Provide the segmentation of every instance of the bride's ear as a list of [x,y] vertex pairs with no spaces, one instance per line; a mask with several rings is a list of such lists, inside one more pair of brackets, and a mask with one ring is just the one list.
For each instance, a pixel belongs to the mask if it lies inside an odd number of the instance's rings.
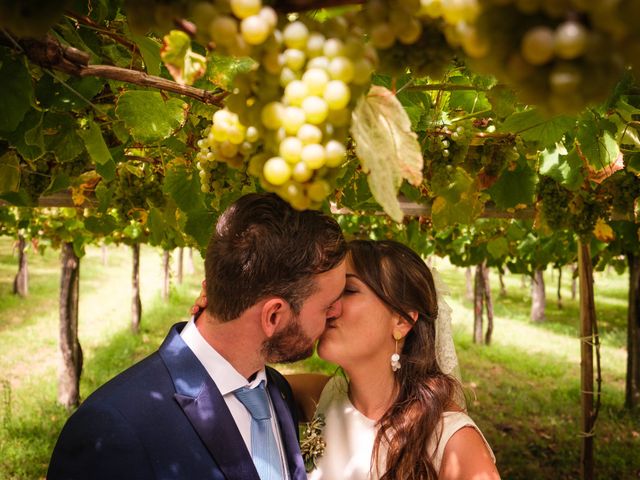
[[403,339],[407,335],[412,328],[418,318],[418,313],[415,311],[411,311],[407,313],[412,319],[414,323],[409,323],[409,321],[401,315],[397,314],[394,319],[394,324],[393,328],[394,332],[399,332]]

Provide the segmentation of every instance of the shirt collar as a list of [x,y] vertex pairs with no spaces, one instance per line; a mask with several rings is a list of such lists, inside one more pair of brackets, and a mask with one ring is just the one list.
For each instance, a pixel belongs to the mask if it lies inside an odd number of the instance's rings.
[[242,374],[241,374],[219,353],[206,341],[197,328],[194,318],[192,317],[180,334],[182,338],[198,359],[202,364],[210,376],[214,381],[220,392],[224,396],[240,388],[247,386],[253,388],[258,385],[262,380],[267,381],[265,368],[260,369],[250,383]]

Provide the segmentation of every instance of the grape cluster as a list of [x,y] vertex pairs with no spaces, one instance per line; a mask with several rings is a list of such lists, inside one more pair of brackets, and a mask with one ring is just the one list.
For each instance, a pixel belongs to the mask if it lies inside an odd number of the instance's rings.
[[[198,25],[208,25],[212,40],[218,45],[221,38],[217,29],[221,18],[237,22],[240,36],[248,30],[241,25],[255,15],[267,23],[266,35],[257,42],[247,41],[248,49],[240,53],[250,55],[257,62],[251,71],[235,75],[233,92],[225,100],[226,108],[215,113],[212,123],[198,143],[200,151],[197,156],[205,193],[210,191],[209,173],[215,166],[210,162],[224,162],[233,167],[246,167],[248,172],[259,177],[263,188],[278,194],[298,209],[316,207],[330,192],[333,178],[346,160],[346,143],[352,110],[357,99],[368,86],[377,58],[374,50],[362,43],[362,31],[350,27],[344,18],[339,17],[320,23],[304,17],[292,20],[284,19],[278,25],[276,16],[270,21],[260,1],[246,0],[230,0],[228,13],[219,9],[219,5],[202,2],[195,5],[194,14]],[[222,47],[225,54],[240,55],[230,44]]]
[[53,163],[53,156],[45,156],[29,164],[22,163],[20,167],[20,188],[28,193],[33,203],[37,203],[39,198],[47,189],[51,183],[52,177],[51,170]]
[[482,9],[475,20],[471,23],[459,22],[451,32],[450,40],[457,41],[471,59],[469,63],[478,70],[496,75],[498,79],[514,86],[524,102],[544,106],[550,113],[580,111],[585,105],[604,99],[623,71],[624,63],[621,56],[615,47],[616,42],[614,33],[596,27],[595,16],[598,4],[617,3],[586,0],[567,0],[560,2],[553,0],[483,0]]
[[598,194],[602,199],[604,204],[610,204],[615,213],[626,216],[633,213],[636,201],[640,196],[640,177],[632,172],[624,170],[615,173],[606,179],[598,188]]
[[581,236],[590,234],[593,230],[598,219],[604,217],[607,206],[602,203],[594,193],[581,190],[573,192],[564,187],[548,176],[541,176],[538,186],[538,197],[542,204],[542,214],[547,225],[554,230],[569,229]]
[[165,198],[162,189],[162,181],[159,172],[154,171],[152,164],[144,162],[130,163],[132,162],[118,164],[116,177],[114,181],[113,198],[112,204],[116,206],[118,216],[123,220],[133,219],[143,221],[150,206],[161,207],[165,204]]

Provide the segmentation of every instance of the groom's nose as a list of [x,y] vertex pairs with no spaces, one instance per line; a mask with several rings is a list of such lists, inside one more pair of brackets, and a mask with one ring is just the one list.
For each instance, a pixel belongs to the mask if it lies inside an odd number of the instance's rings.
[[342,313],[342,297],[335,302],[333,304],[327,312],[327,319],[333,319],[339,317]]

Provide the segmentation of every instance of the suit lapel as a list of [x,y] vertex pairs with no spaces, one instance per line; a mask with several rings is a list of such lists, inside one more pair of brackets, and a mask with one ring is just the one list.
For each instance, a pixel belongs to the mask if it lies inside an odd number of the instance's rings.
[[301,454],[296,431],[297,426],[294,425],[291,413],[285,401],[284,395],[278,388],[275,382],[270,375],[269,381],[267,384],[272,403],[275,409],[287,461],[290,478],[294,480],[306,480],[307,476]]
[[227,479],[260,480],[249,452],[219,390],[204,368],[179,335],[182,325],[173,327],[170,333],[160,348],[160,354],[172,378],[176,391],[175,398],[199,436],[213,457],[219,468]]

